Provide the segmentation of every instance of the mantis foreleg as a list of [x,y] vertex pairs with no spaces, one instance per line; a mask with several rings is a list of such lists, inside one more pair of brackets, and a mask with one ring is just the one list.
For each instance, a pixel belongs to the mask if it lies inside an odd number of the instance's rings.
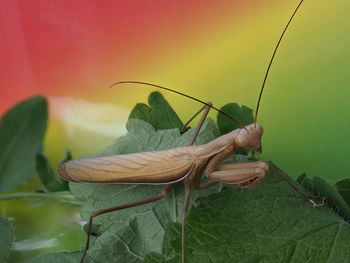
[[[202,119],[204,115],[205,116],[204,119],[205,119],[212,105],[212,104],[213,103],[209,102],[205,105],[186,122],[181,130],[181,133],[183,133],[189,129],[188,125],[189,125],[192,120],[200,113],[204,110],[205,110],[207,111],[203,114]],[[200,125],[197,126],[197,127],[198,128]]]
[[[324,198],[319,197],[310,195],[302,191],[297,187],[289,180],[278,170],[274,166],[270,165],[265,162],[261,161],[255,161],[257,162],[240,163],[219,165],[214,171],[214,167],[208,165],[209,169],[206,169],[206,174],[211,180],[228,184],[233,184],[239,187],[244,188],[251,188],[256,186],[262,181],[269,170],[271,168],[275,174],[276,174],[289,184],[293,189],[310,200],[315,199],[319,199],[324,200]],[[206,185],[210,186],[210,182],[204,185],[194,186],[197,188],[201,188],[206,187]]]
[[199,110],[194,116],[190,118],[190,120],[185,123],[181,131],[182,132],[186,131],[187,129],[188,124],[200,113],[204,110],[204,112],[198,124],[194,134],[189,145],[193,145],[199,133],[200,129],[201,129],[206,118],[208,114],[210,109],[211,109],[212,103],[209,102]]
[[220,165],[218,169],[206,175],[212,180],[228,184],[233,184],[239,187],[244,188],[251,188],[256,186],[263,180],[269,169],[269,165],[262,161],[255,161],[257,162],[240,163]]

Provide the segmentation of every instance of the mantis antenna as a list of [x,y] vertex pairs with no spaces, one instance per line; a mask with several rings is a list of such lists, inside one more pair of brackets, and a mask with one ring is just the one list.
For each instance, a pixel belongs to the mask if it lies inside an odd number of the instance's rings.
[[[169,91],[186,97],[196,101],[205,105],[219,112],[232,120],[242,128],[248,133],[248,131],[245,126],[235,119],[229,115],[215,107],[203,101],[186,94],[177,91],[166,87],[150,83],[139,81],[118,81],[120,82],[116,82],[109,86],[109,88],[110,88],[117,85],[124,84],[135,84],[146,85],[151,86]],[[261,89],[259,94],[254,120],[254,127],[256,127],[256,124],[258,112],[262,95],[268,75],[273,61],[279,46],[288,28],[299,8],[303,2],[305,0],[301,0],[290,18],[281,35],[274,50],[273,54],[268,65],[263,81]]]
[[191,96],[169,88],[162,86],[150,83],[139,81],[118,81],[120,82],[116,82],[109,86],[109,88],[110,88],[117,85],[124,84],[137,84],[146,85],[162,89],[181,95],[196,101],[205,105],[219,112],[225,116],[231,119],[248,133],[248,131],[245,126],[235,119],[229,115],[215,107],[203,101]]
[[254,121],[254,127],[256,127],[256,124],[258,112],[262,95],[267,78],[270,69],[276,53],[279,46],[284,35],[293,19],[299,8],[304,0],[301,0],[296,8],[293,13],[283,31],[279,39],[275,48],[272,56],[268,65],[265,75],[260,92],[258,99]]

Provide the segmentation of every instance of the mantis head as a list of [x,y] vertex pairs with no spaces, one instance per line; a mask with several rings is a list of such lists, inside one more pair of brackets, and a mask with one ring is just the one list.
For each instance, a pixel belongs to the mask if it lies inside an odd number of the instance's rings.
[[262,151],[261,141],[261,137],[263,133],[263,126],[257,123],[255,124],[257,125],[253,124],[246,126],[246,129],[240,129],[235,141],[236,142],[238,146],[243,147],[249,148],[255,151],[256,152],[261,153]]

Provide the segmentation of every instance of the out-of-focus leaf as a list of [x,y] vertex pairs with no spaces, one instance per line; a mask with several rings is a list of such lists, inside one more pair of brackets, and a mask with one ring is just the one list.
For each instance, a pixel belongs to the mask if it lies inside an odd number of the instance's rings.
[[138,103],[132,110],[129,116],[129,119],[139,119],[144,121],[152,125],[156,130],[177,128],[181,130],[183,124],[175,112],[164,98],[161,93],[157,92],[152,92],[149,96],[148,100],[149,106],[142,103]]
[[49,200],[70,206],[79,206],[81,205],[81,201],[74,197],[70,191],[57,191],[55,192],[49,192],[45,193],[41,192],[26,192],[12,193],[4,195],[0,195],[0,202],[1,200],[22,199],[26,199],[30,198],[35,199]]
[[[70,150],[66,149],[64,153],[62,158],[59,162],[58,166],[59,166],[63,163],[71,160],[72,158],[72,156]],[[61,177],[59,177],[61,185],[62,185],[62,191],[68,191],[69,189],[69,182],[65,180]]]
[[15,106],[2,116],[0,124],[0,192],[8,191],[18,186],[23,183],[35,174],[35,166],[36,152],[39,151],[42,146],[45,131],[47,124],[47,103],[45,98],[38,96],[26,100]]
[[13,229],[9,223],[4,218],[0,217],[0,262],[5,262],[9,255],[14,239],[14,233]]
[[[39,152],[37,153],[36,164],[36,170],[40,180],[44,187],[50,192],[64,191],[68,191],[69,189],[68,182],[62,179],[62,180],[58,178],[55,174],[47,157],[43,152]],[[64,154],[62,161],[59,163],[62,163],[71,159],[70,151],[66,151]]]
[[303,181],[306,177],[307,179],[307,177],[306,173],[302,173],[301,175],[297,177],[296,181],[300,184],[302,184]]
[[41,152],[37,152],[36,163],[36,170],[42,184],[49,192],[54,192],[62,190],[61,186],[57,180],[50,163],[45,154]]
[[347,202],[348,206],[350,206],[350,180],[349,178],[337,182],[334,186],[336,190],[340,193],[344,200]]
[[59,161],[59,165],[72,159],[72,156],[70,150],[66,149],[61,160]]

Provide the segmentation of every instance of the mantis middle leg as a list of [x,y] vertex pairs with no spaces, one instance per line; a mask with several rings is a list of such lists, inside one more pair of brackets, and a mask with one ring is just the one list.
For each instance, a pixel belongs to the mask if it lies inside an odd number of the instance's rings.
[[[182,263],[185,263],[185,221],[189,204],[192,188],[192,182],[190,181],[185,181],[185,191],[184,204],[182,218]],[[189,144],[189,146],[193,145],[200,131],[212,105],[213,104],[209,102],[204,106],[192,117],[191,117],[189,121],[187,121],[181,131],[182,133],[186,131],[188,129],[187,127],[190,122],[200,113],[204,110],[204,112],[201,118],[193,136]]]
[[85,247],[80,263],[82,263],[83,262],[87,252],[89,248],[90,238],[91,235],[93,218],[100,215],[107,213],[124,209],[141,205],[157,201],[166,196],[169,192],[173,185],[164,185],[163,190],[160,194],[150,198],[134,202],[127,204],[121,205],[114,207],[100,210],[93,212],[90,216],[88,225],[87,238]]

